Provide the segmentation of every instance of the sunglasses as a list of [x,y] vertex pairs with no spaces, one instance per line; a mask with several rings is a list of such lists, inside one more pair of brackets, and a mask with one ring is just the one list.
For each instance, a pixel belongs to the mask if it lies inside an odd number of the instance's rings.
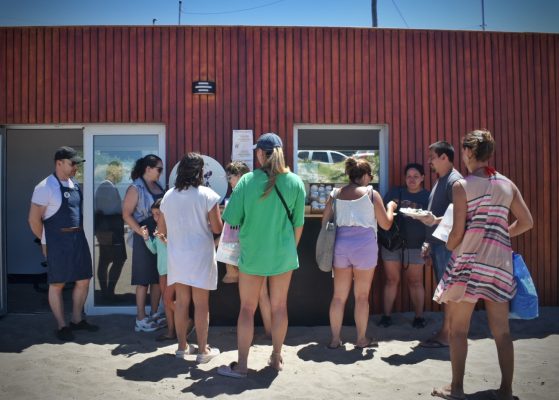
[[163,167],[153,167],[153,169],[157,169],[159,173],[162,173],[163,169]]

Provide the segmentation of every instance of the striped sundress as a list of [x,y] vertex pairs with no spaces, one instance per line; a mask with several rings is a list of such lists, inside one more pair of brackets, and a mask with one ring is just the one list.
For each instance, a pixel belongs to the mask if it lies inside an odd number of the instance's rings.
[[510,207],[514,194],[512,182],[503,175],[497,173],[488,177],[482,177],[471,175],[465,178],[464,188],[467,196],[467,212],[465,232],[462,242],[454,251],[444,274],[436,289],[433,299],[440,303],[465,301],[474,303],[481,299],[497,302],[505,302],[510,300],[516,292],[516,284],[513,278],[512,261],[512,251],[508,227],[508,218]]

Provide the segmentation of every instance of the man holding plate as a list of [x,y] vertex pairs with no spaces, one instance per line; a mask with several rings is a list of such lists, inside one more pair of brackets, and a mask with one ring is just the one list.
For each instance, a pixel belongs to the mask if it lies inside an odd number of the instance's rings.
[[[445,141],[441,141],[433,143],[429,147],[429,155],[428,159],[431,170],[437,174],[438,179],[430,193],[428,209],[429,212],[424,215],[411,216],[423,222],[426,226],[426,241],[423,246],[422,251],[423,258],[431,257],[437,283],[439,282],[443,275],[452,253],[446,247],[446,243],[432,235],[440,221],[441,222],[447,208],[452,202],[452,187],[455,182],[462,178],[462,175],[455,169],[453,164],[454,158],[454,149],[452,145]],[[423,342],[419,343],[421,347],[434,348],[448,347],[448,322],[445,315],[442,328],[437,334]]]

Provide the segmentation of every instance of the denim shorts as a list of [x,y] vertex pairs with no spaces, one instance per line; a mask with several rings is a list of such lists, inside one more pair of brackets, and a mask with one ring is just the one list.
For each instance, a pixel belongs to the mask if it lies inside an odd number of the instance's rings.
[[378,248],[376,235],[373,228],[369,228],[354,226],[337,227],[333,264],[335,268],[339,268],[372,269],[376,267],[378,259]]
[[431,244],[431,253],[433,265],[435,276],[437,283],[441,280],[452,255],[452,252],[446,248],[446,243],[440,244]]
[[395,261],[400,262],[404,265],[414,264],[418,264],[422,265],[425,261],[421,256],[421,249],[400,249],[393,251],[391,251],[381,246],[381,256],[382,260],[387,261]]

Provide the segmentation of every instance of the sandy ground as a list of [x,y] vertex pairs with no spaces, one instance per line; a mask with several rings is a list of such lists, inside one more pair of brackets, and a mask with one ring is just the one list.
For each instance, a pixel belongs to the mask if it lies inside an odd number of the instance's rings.
[[[427,313],[429,325],[423,330],[411,329],[412,314],[394,314],[395,325],[389,328],[376,328],[377,316],[371,319],[368,333],[382,341],[377,349],[358,350],[350,343],[354,335],[354,327],[344,327],[345,348],[334,350],[325,349],[329,336],[329,327],[290,327],[284,350],[285,370],[279,373],[266,366],[271,350],[270,342],[263,339],[256,340],[249,357],[250,376],[242,381],[216,375],[217,366],[236,360],[236,336],[234,327],[210,327],[210,344],[221,349],[222,354],[208,364],[197,366],[192,355],[185,360],[173,358],[176,344],[161,345],[154,340],[157,333],[134,333],[133,317],[116,315],[89,318],[102,328],[98,333],[76,332],[77,341],[61,344],[54,336],[54,322],[50,314],[28,315],[9,314],[0,320],[0,399],[165,399],[189,398],[304,399],[429,399],[432,387],[442,385],[450,381],[450,366],[448,349],[425,349],[416,347],[419,340],[427,337],[440,325],[442,313]],[[559,390],[559,308],[544,308],[536,321],[512,321],[516,363],[514,392],[521,400],[558,399]],[[500,377],[495,348],[487,327],[485,312],[474,313],[470,335],[465,387],[469,399],[492,399],[490,389],[497,388]]]

